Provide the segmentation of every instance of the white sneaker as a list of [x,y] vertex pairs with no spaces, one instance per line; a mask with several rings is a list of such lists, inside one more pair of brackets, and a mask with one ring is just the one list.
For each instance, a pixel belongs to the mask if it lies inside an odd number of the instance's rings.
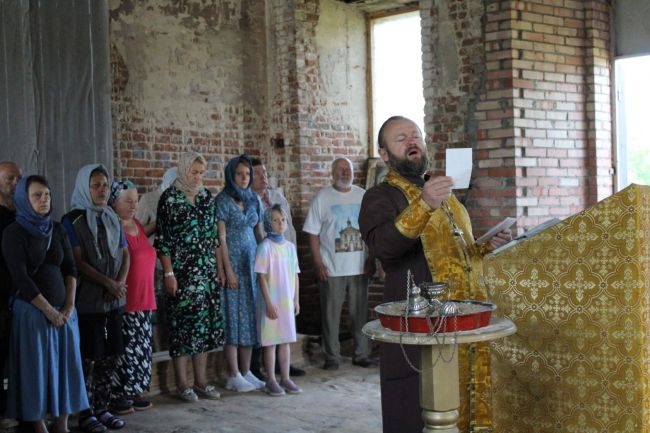
[[179,398],[185,401],[190,402],[194,402],[198,401],[198,397],[192,388],[187,388],[181,392],[179,389],[177,393]]
[[233,377],[229,377],[226,382],[225,388],[232,391],[241,392],[248,392],[256,390],[255,386],[248,382],[241,374],[242,373],[237,373],[237,375]]
[[243,377],[247,381],[254,386],[256,390],[260,390],[264,388],[265,388],[265,382],[259,379],[249,370]]

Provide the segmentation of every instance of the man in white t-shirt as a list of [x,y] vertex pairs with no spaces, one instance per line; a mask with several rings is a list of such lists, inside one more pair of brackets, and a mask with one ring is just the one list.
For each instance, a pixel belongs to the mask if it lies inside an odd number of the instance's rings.
[[333,185],[324,188],[317,193],[311,204],[303,229],[309,236],[310,245],[316,275],[320,283],[320,292],[323,350],[325,357],[324,370],[338,370],[340,358],[339,327],[342,307],[347,291],[349,292],[349,313],[352,324],[355,347],[354,351],[353,364],[363,367],[374,367],[376,363],[368,359],[368,340],[361,331],[368,318],[368,279],[365,272],[366,268],[367,252],[359,230],[358,219],[361,203],[365,190],[352,184],[353,176],[353,164],[348,158],[337,158],[332,164]]

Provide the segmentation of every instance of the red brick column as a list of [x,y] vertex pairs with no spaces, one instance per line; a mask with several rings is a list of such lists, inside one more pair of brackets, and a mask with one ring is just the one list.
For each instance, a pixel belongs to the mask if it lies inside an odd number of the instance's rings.
[[610,38],[610,17],[612,13],[612,6],[610,0],[593,0],[584,2],[585,14],[585,68],[587,93],[586,98],[587,138],[590,177],[588,185],[588,200],[590,205],[605,198],[614,192],[612,107],[611,96],[612,92],[611,73],[613,67],[611,59]]
[[[576,213],[612,192],[612,158],[609,41],[609,1],[603,0],[582,2],[572,1],[525,0],[476,2],[450,1],[443,4],[421,1],[424,33],[425,92],[427,107],[426,127],[438,160],[444,157],[442,152],[445,147],[472,146],[475,151],[473,187],[466,203],[476,229],[479,233],[506,215],[518,217],[518,229],[526,229],[553,217],[562,218]],[[438,41],[448,31],[453,29],[453,38],[446,37],[452,45],[455,55],[443,57],[434,50],[450,50]],[[482,48],[485,61],[485,71],[478,67],[467,54],[478,55]],[[456,68],[455,80],[445,80],[450,74],[447,68]],[[480,36],[476,35],[476,22],[482,23]]]

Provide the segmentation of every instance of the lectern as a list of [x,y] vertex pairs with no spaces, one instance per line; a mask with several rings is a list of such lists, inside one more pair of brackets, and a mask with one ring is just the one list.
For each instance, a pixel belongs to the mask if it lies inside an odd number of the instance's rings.
[[499,306],[498,314],[513,320],[518,330],[517,335],[492,342],[492,373],[493,425],[495,433],[575,433],[579,432],[610,433],[648,433],[650,422],[650,214],[650,187],[632,186],[567,219],[531,238],[484,259],[484,275],[491,301]]

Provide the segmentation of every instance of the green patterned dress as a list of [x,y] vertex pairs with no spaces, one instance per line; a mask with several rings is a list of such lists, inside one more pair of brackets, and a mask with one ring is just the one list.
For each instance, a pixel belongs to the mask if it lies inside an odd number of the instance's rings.
[[219,289],[216,282],[216,258],[215,251],[218,244],[217,230],[215,218],[215,201],[204,187],[195,198],[195,205],[191,204],[180,190],[173,186],[163,192],[158,205],[157,218],[157,234],[155,246],[160,254],[170,257],[174,273],[178,283],[178,289],[175,297],[167,296],[166,301],[169,332],[169,353],[171,357],[198,355],[214,349],[223,345],[223,331]]

